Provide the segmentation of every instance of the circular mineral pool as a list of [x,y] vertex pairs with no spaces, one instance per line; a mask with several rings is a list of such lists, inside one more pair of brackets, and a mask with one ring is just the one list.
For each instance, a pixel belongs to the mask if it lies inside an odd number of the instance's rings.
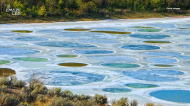
[[63,31],[55,30],[40,30],[36,32],[43,33],[50,33],[54,34],[57,33],[61,33]]
[[57,57],[68,58],[74,58],[79,56],[76,55],[57,55]]
[[6,64],[10,63],[10,61],[4,60],[0,60],[0,65]]
[[131,34],[131,32],[126,32],[114,31],[91,31],[89,32],[101,33],[114,34]]
[[90,31],[90,29],[65,29],[63,30],[70,31]]
[[108,44],[111,43],[109,44],[117,43],[121,43],[119,41],[109,40],[95,39],[94,40],[90,39],[81,39],[76,41],[87,43],[96,43],[100,44],[98,43],[103,44]]
[[162,30],[160,29],[148,28],[146,29],[140,29],[137,31],[144,32],[160,32]]
[[27,46],[29,44],[21,43],[17,43],[13,45],[20,46]]
[[49,59],[41,58],[34,58],[26,57],[23,57],[19,58],[12,58],[16,60],[24,61],[37,62],[44,62],[48,60]]
[[190,28],[178,28],[181,29],[190,29]]
[[186,41],[190,41],[190,39],[188,38],[185,39]]
[[180,27],[186,28],[190,28],[190,24],[185,24]]
[[153,27],[149,27],[137,26],[133,27],[136,28],[155,28]]
[[185,35],[190,35],[190,30],[167,30],[167,32],[174,34]]
[[98,40],[107,39],[114,39],[114,40],[119,38],[120,37],[110,35],[108,34],[101,34],[100,32],[100,34],[88,32],[63,32],[55,35],[63,37],[68,37],[74,39],[86,39],[90,40],[94,39]]
[[34,31],[24,30],[15,30],[11,32],[25,33],[32,33]]
[[91,56],[87,58],[97,60],[103,61],[110,62],[136,62],[137,60],[137,59],[133,57],[123,56]]
[[135,64],[121,63],[104,63],[100,65],[110,67],[121,68],[136,68],[141,66],[137,64]]
[[149,26],[157,27],[164,28],[175,28],[177,27],[173,24],[149,24]]
[[74,52],[78,54],[107,54],[114,53],[114,51],[104,50],[75,50]]
[[154,75],[156,74],[159,75],[184,75],[184,73],[180,71],[174,70],[167,70],[157,69],[153,69],[155,70],[150,70],[145,73],[155,74]]
[[163,51],[160,51],[156,52],[147,52],[142,54],[146,55],[157,56],[173,56],[171,57],[176,56],[180,56],[181,54],[182,53],[174,52],[167,52]]
[[159,43],[163,44],[168,43],[173,43],[169,41],[143,41],[146,43]]
[[103,75],[93,73],[79,72],[67,71],[59,70],[56,71],[51,71],[39,72],[35,73],[39,78],[43,78],[42,81],[43,83],[47,85],[60,86],[66,86],[79,85],[86,84],[94,82],[104,81],[102,80],[106,77]]
[[161,64],[156,64],[153,66],[160,67],[173,67],[173,65],[169,65]]
[[18,48],[4,47],[0,47],[0,55],[28,55],[37,53],[40,51],[30,49]]
[[15,40],[24,41],[48,41],[48,39],[47,38],[33,37],[19,37],[15,38]]
[[92,47],[96,47],[96,46],[88,44],[77,43],[65,42],[58,42],[53,41],[49,42],[40,42],[35,44],[42,46],[56,47],[60,47],[73,48],[81,48]]
[[1,33],[0,31],[0,36],[14,36],[16,34],[10,33]]
[[190,95],[190,91],[186,90],[160,90],[158,91],[157,91],[150,93],[150,95],[156,98],[168,101],[182,103],[190,103],[190,99],[189,101]]
[[190,59],[190,56],[184,55],[180,55],[182,56],[177,56],[177,58],[186,59]]
[[159,49],[161,48],[157,46],[147,45],[124,45],[120,47],[124,49],[137,50],[152,50]]
[[188,45],[181,45],[185,48],[190,49],[190,45],[186,44]]
[[141,80],[152,81],[164,82],[177,81],[181,79],[174,77],[170,77],[170,75],[183,75],[184,73],[179,71],[173,70],[147,70],[149,71],[145,70],[141,70],[139,71],[123,71],[122,73],[127,76],[137,79]]
[[171,37],[169,35],[165,35],[153,34],[132,34],[127,36],[138,38],[147,39],[163,39],[167,37]]
[[136,83],[128,83],[130,84],[126,84],[126,86],[134,88],[153,88],[158,87],[158,85],[150,84]]
[[176,63],[178,61],[176,59],[166,58],[154,57],[152,58],[153,57],[146,59],[150,62],[155,63],[167,63],[165,64],[170,63]]
[[108,27],[101,27],[99,28],[95,28],[95,31],[124,31],[126,30],[118,28]]
[[105,89],[101,89],[106,92],[116,93],[129,92],[133,90],[126,88],[125,88],[103,88]]
[[17,73],[13,70],[8,68],[0,68],[0,77],[7,76],[11,76],[16,74]]
[[83,67],[88,65],[89,64],[81,63],[61,63],[58,65],[62,66],[71,67]]

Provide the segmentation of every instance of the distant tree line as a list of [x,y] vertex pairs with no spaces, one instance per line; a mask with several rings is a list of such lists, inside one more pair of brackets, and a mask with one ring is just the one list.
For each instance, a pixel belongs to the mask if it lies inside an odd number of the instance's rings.
[[21,10],[21,15],[24,16],[33,16],[31,17],[40,16],[65,16],[82,17],[91,16],[99,14],[102,15],[106,13],[112,13],[117,9],[121,10],[136,11],[150,11],[165,12],[169,11],[165,8],[169,7],[174,8],[179,8],[182,10],[186,10],[190,9],[190,0],[0,0],[0,6],[1,12],[5,12],[7,5],[9,5],[10,4],[12,8],[20,8]]

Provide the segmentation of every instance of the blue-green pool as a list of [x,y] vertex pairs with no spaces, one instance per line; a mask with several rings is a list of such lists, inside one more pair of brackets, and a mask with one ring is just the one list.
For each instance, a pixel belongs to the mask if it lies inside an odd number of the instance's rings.
[[186,90],[159,90],[161,91],[157,91],[150,93],[150,95],[159,99],[160,99],[173,102],[186,103],[190,103],[190,91]]

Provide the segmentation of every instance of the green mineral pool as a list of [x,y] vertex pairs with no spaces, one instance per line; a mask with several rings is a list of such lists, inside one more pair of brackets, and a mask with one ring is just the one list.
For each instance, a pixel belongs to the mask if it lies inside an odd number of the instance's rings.
[[149,28],[147,29],[141,29],[138,31],[143,32],[160,32],[162,30],[160,29]]
[[79,56],[75,55],[57,55],[57,57],[68,58],[75,58]]
[[81,63],[59,63],[61,64],[57,64],[61,66],[72,67],[83,67],[88,65],[89,64]]
[[190,29],[188,28],[178,28],[181,29]]
[[157,64],[153,66],[160,67],[173,67],[173,65],[167,65],[161,64]]
[[158,87],[158,85],[150,84],[136,83],[130,83],[125,85],[132,88],[153,88]]
[[34,31],[24,30],[13,30],[12,32],[25,33],[32,33]]
[[153,27],[148,27],[137,26],[135,27],[133,28],[155,28]]
[[0,65],[6,64],[10,63],[10,61],[4,60],[0,60]]
[[167,41],[143,41],[146,43],[171,43],[173,42]]
[[13,70],[8,68],[0,68],[0,77],[9,76],[15,75],[17,73]]
[[63,30],[70,31],[90,31],[90,29],[65,29]]
[[129,92],[133,90],[126,88],[125,88],[103,88],[105,89],[101,89],[106,92],[116,93]]
[[137,64],[135,64],[121,63],[104,63],[100,65],[110,67],[121,68],[136,68],[141,66]]
[[12,59],[23,61],[36,62],[44,62],[48,60],[49,59],[41,58],[34,58],[26,57],[22,57],[20,58],[14,58]]
[[14,44],[14,45],[19,46],[27,46],[28,44],[16,43],[18,44]]
[[91,32],[102,33],[115,34],[131,34],[131,32],[125,32],[113,31],[89,31]]

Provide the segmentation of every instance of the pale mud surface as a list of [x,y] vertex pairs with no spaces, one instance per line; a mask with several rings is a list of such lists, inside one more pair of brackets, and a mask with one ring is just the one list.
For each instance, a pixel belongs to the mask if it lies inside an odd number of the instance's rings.
[[[68,89],[75,94],[87,94],[92,96],[96,93],[108,96],[109,100],[114,99],[118,99],[122,97],[128,97],[130,101],[137,99],[140,104],[145,104],[148,102],[152,102],[156,104],[161,104],[165,106],[188,106],[188,103],[177,103],[163,100],[150,96],[150,93],[159,90],[190,90],[190,71],[189,67],[190,61],[190,41],[188,40],[190,35],[190,18],[155,18],[151,19],[130,19],[93,21],[87,22],[57,22],[55,23],[9,24],[10,25],[0,24],[0,60],[7,60],[12,62],[6,64],[0,65],[1,68],[10,68],[16,70],[16,76],[20,79],[28,81],[34,72],[49,88],[56,87],[60,87],[64,90]],[[90,29],[93,31],[116,31],[131,32],[133,35],[123,34],[115,34],[97,33],[86,31],[74,32],[76,31],[67,31],[63,29],[78,28]],[[131,68],[123,68],[100,66],[105,63],[118,63],[137,64],[141,67]],[[159,87],[151,88],[132,88],[125,85],[129,83],[155,84]],[[42,62],[35,62],[14,60],[14,58],[23,58],[21,57],[38,58],[45,58],[49,60]],[[89,64],[84,67],[65,67],[57,65],[60,63],[71,63],[70,62]],[[140,32],[140,28],[135,28],[136,26],[148,27],[152,27],[162,30],[159,32]],[[124,92],[116,93],[103,91],[104,88],[109,88],[130,89],[130,92]],[[173,42],[168,44],[156,43],[145,43],[144,40],[163,41],[168,41]],[[14,30],[26,30],[33,31],[33,33],[22,33],[10,32]],[[77,55],[77,58],[69,58],[57,57],[57,55]],[[173,65],[173,67],[156,67],[155,64]],[[125,45],[137,45],[132,47],[134,49],[122,48]],[[144,49],[137,46],[139,45],[147,45]],[[149,47],[160,47],[156,49],[146,48]],[[145,37],[138,36],[139,34],[146,35]],[[163,35],[159,37],[153,35]],[[144,78],[141,73],[148,78]],[[166,78],[168,80],[160,79],[162,78]],[[155,70],[162,70],[160,71],[154,71]],[[147,77],[150,75],[151,78]]]

